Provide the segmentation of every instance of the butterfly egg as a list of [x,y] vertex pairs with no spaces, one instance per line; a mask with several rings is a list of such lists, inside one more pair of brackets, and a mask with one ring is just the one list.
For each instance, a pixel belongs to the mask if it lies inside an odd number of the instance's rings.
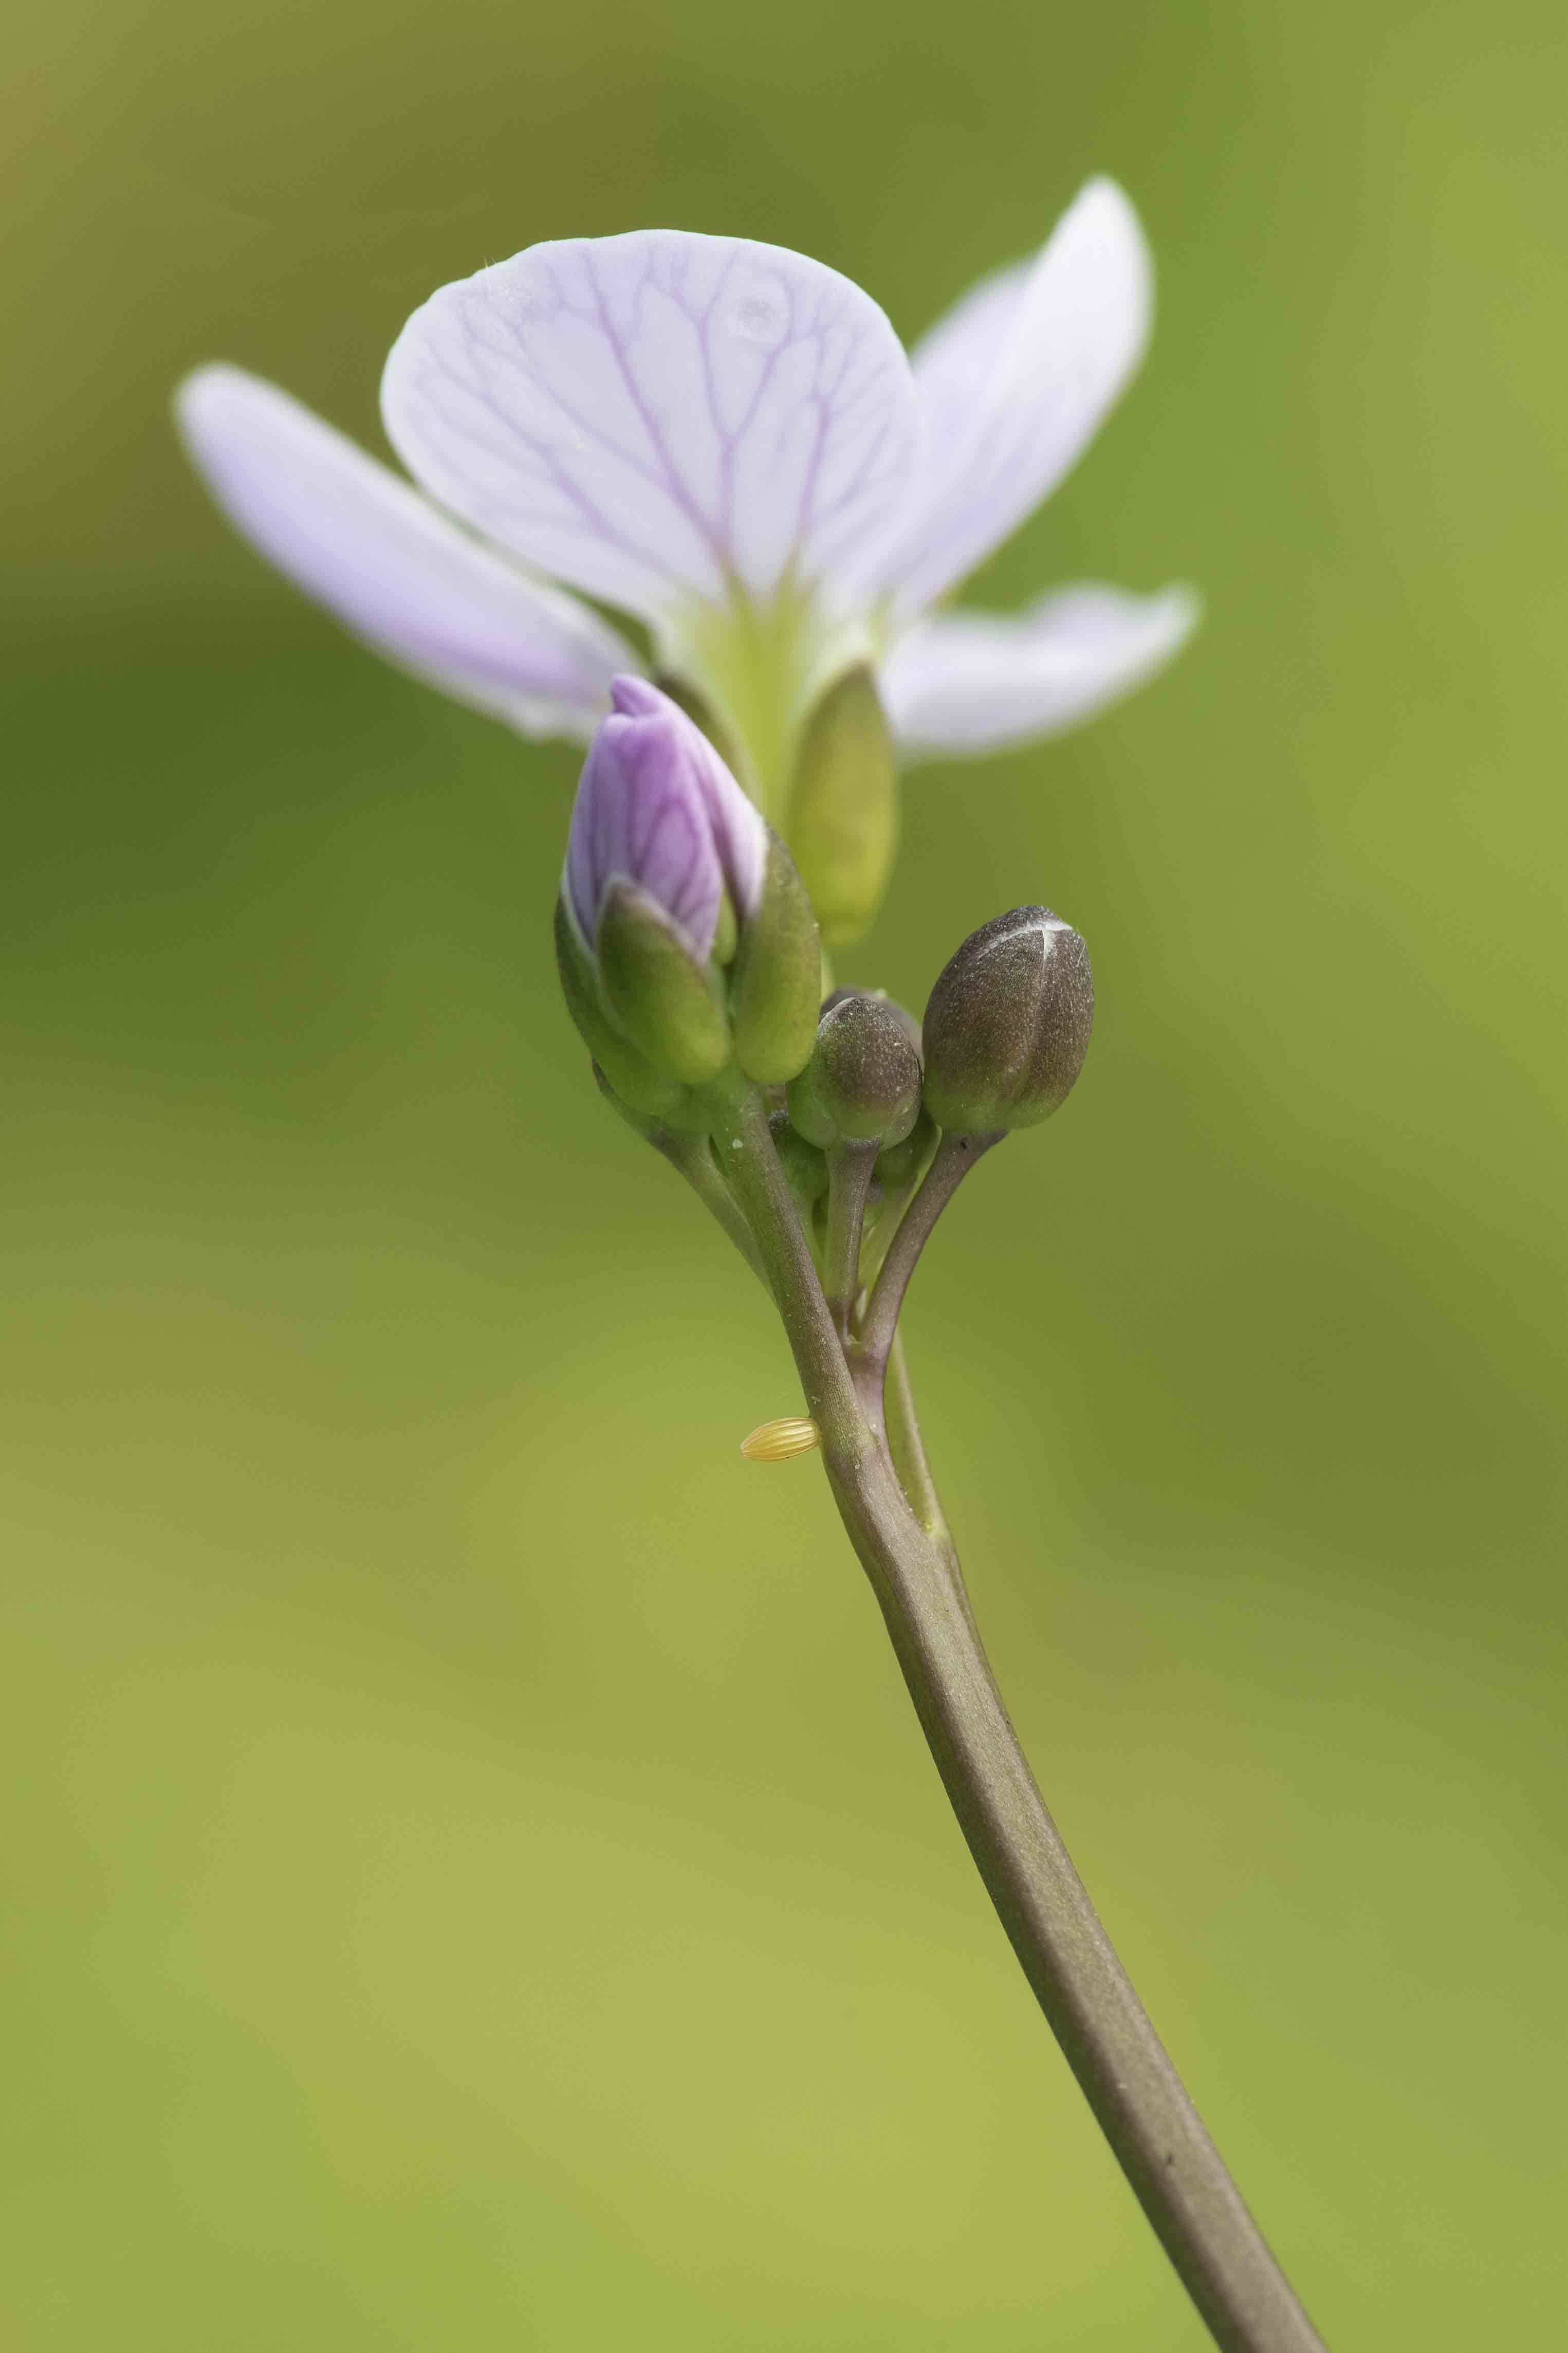
[[816,1450],[821,1443],[821,1432],[814,1420],[799,1417],[782,1417],[763,1423],[742,1441],[741,1451],[749,1461],[778,1461]]

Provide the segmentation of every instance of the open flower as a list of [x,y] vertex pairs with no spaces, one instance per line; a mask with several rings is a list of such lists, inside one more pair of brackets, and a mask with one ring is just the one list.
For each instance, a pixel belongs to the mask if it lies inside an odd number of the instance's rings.
[[784,828],[793,759],[804,721],[835,678],[869,664],[899,745],[909,755],[981,751],[1061,729],[1142,679],[1181,644],[1194,621],[1194,600],[1179,587],[1145,599],[1096,585],[1057,591],[1016,617],[935,609],[1062,480],[1138,365],[1150,324],[1151,267],[1135,213],[1110,181],[1086,185],[1037,256],[986,277],[906,356],[882,310],[836,270],[782,248],[670,230],[542,244],[440,290],[411,317],[389,355],[383,384],[384,421],[417,491],[276,388],[228,365],[200,368],[181,386],[177,412],[190,452],[228,515],[287,574],[393,661],[529,734],[589,735],[608,707],[611,679],[645,665],[586,597],[645,626],[659,673],[695,689],[730,746],[747,791]]

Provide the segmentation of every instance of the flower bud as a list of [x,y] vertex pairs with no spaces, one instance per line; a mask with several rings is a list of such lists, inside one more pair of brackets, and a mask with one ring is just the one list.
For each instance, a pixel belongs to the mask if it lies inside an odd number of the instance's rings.
[[804,729],[791,785],[785,828],[790,848],[816,912],[823,937],[831,947],[849,943],[864,933],[882,902],[896,848],[898,814],[895,758],[891,740],[870,671],[862,666],[840,676],[815,709]]
[[900,1011],[884,997],[858,992],[835,992],[821,1015],[811,1060],[788,1091],[791,1124],[808,1141],[825,1148],[845,1143],[900,1144],[914,1126],[921,1108],[921,1062]]
[[[690,1086],[709,1082],[731,1060],[731,1039],[722,984],[711,959],[756,913],[764,896],[770,845],[762,818],[699,730],[668,697],[642,680],[626,677],[612,686],[613,711],[595,733],[574,803],[562,893],[564,914],[581,954],[576,976],[603,1018],[658,1074]],[[616,1084],[614,1062],[590,1037],[595,1056]]]
[[839,987],[832,990],[823,1000],[821,1011],[824,1015],[843,1001],[855,996],[868,996],[887,1008],[899,1021],[918,1057],[921,1050],[921,1028],[919,1019],[905,1007],[883,990],[860,991],[848,987]]
[[1093,1018],[1093,987],[1088,950],[1079,934],[1047,908],[1031,905],[1000,916],[969,936],[946,965],[931,991],[923,1025],[926,1104],[942,1128],[956,1133],[992,1134],[1037,1124],[1057,1109],[1072,1087],[1087,1054]]
[[731,732],[720,718],[713,705],[689,681],[675,671],[659,670],[655,679],[655,686],[688,716],[737,779],[743,771],[743,759]]

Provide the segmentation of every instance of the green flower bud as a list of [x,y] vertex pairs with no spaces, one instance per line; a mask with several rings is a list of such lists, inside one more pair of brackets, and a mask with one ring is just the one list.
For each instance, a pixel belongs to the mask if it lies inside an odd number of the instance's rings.
[[1088,951],[1080,935],[1045,907],[1031,905],[998,917],[966,938],[940,976],[928,1003],[923,1028],[926,1104],[942,1129],[963,1134],[994,1134],[1038,1123],[1058,1108],[1070,1091],[1088,1052],[1095,1001]]
[[821,975],[821,947],[815,914],[800,877],[783,842],[770,832],[765,872],[758,902],[744,914],[731,976],[729,1006],[736,1058],[744,1074],[760,1084],[781,1083],[795,1078],[810,1058],[815,1041]]
[[792,1124],[810,1142],[826,1148],[846,1143],[898,1145],[910,1134],[921,1108],[921,1062],[907,1029],[908,1018],[885,997],[850,991],[836,992],[822,1013],[811,1061],[790,1086],[788,1099]]
[[898,825],[896,767],[892,742],[869,670],[858,667],[839,678],[816,706],[804,728],[787,804],[786,837],[829,946],[855,941],[868,927],[885,894],[896,847]]

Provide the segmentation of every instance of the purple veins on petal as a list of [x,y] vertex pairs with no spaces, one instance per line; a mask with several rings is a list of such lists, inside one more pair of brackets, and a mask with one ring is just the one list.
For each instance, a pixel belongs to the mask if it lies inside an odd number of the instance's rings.
[[614,681],[610,695],[615,711],[633,715],[661,718],[679,730],[704,799],[722,873],[740,915],[752,913],[761,899],[768,855],[767,831],[757,810],[735,779],[727,764],[695,723],[665,694],[645,679],[628,674]]
[[594,738],[574,810],[566,865],[566,889],[580,931],[592,948],[608,893],[620,882],[645,892],[700,963],[710,955],[726,886],[742,914],[755,905],[766,857],[766,836],[762,821],[700,732],[671,701],[646,681],[627,675],[614,681],[613,710]]
[[409,320],[387,363],[383,403],[389,434],[416,477],[453,512],[557,577],[655,622],[690,596],[721,602],[734,581],[765,598],[787,575],[832,588],[883,545],[904,511],[919,462],[920,421],[910,368],[888,320],[871,299],[835,270],[781,248],[670,231],[641,231],[614,237],[541,245],[437,292]]

